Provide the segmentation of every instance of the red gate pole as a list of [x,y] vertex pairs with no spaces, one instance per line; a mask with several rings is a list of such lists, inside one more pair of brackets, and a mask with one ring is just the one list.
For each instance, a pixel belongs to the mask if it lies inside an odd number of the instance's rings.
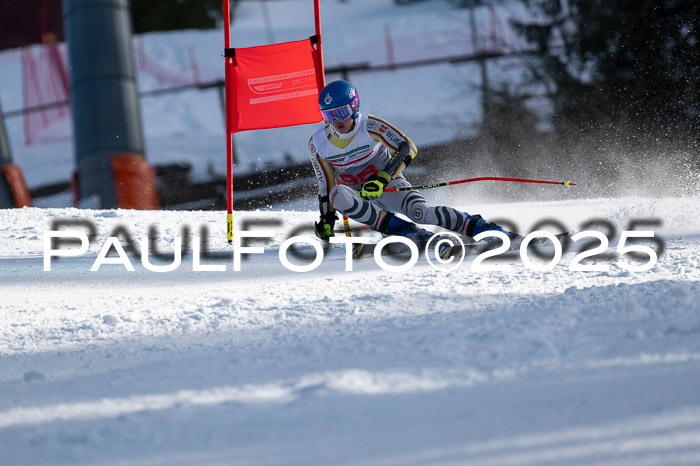
[[[226,149],[227,165],[226,188],[227,212],[227,239],[230,245],[233,241],[233,187],[232,172],[233,168],[232,141],[233,136],[230,130],[230,124],[229,120],[231,100],[230,92],[225,92],[226,119]],[[225,49],[231,48],[230,37],[230,9],[229,0],[223,0],[224,20],[224,29]],[[230,65],[232,58],[225,56],[225,83],[230,83],[232,78]]]
[[315,30],[315,34],[317,38],[317,42],[316,46],[317,54],[319,58],[319,66],[317,69],[317,76],[318,88],[319,94],[325,85],[325,75],[323,59],[322,44],[321,33],[320,10],[320,0],[314,0],[314,10]]

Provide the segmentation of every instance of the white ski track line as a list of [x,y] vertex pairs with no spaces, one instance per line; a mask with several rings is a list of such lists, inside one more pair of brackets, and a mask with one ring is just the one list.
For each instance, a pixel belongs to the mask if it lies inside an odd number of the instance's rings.
[[[390,395],[442,390],[449,388],[469,387],[513,379],[535,371],[553,372],[559,368],[571,373],[583,368],[605,368],[658,365],[673,363],[700,363],[700,354],[688,354],[645,355],[641,357],[601,361],[588,361],[581,364],[521,366],[516,371],[510,368],[498,369],[490,373],[474,370],[456,371],[425,370],[418,374],[392,371],[374,372],[357,369],[310,374],[293,379],[261,384],[247,384],[240,387],[226,386],[203,390],[182,390],[177,392],[112,398],[105,397],[92,402],[61,403],[52,405],[13,408],[0,412],[0,429],[24,425],[36,425],[54,422],[106,418],[113,418],[132,413],[148,411],[159,411],[186,405],[216,405],[224,403],[258,404],[265,403],[290,403],[311,389],[322,396],[322,389],[340,393],[369,396]],[[529,436],[507,441],[510,447],[531,447],[543,444],[616,435],[621,431],[621,427],[611,427],[608,433],[602,434],[597,430],[583,429],[547,436]],[[683,412],[681,417],[673,419],[674,427],[700,424],[700,407]],[[504,444],[498,440],[459,450],[463,453],[475,454],[502,450]],[[662,419],[643,426],[631,428],[625,427],[624,432],[643,432],[665,428],[669,425],[669,421]]]

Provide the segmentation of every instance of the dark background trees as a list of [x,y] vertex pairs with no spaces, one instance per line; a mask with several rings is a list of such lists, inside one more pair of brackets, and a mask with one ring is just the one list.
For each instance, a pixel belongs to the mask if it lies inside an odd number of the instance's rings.
[[[518,32],[531,46],[532,53],[523,54],[522,62],[529,70],[529,82],[505,94],[497,89],[490,89],[490,110],[484,118],[480,135],[469,148],[477,160],[471,170],[538,176],[567,177],[579,182],[574,195],[590,197],[624,195],[699,195],[700,189],[700,3],[695,0],[521,0],[531,12],[531,19],[512,22]],[[551,102],[550,129],[533,131],[533,123],[524,106],[534,87]]]
[[533,21],[514,23],[519,32],[536,48],[540,67],[540,77],[555,89],[553,100],[555,112],[554,125],[557,130],[589,133],[606,129],[619,136],[679,138],[697,141],[700,119],[700,3],[695,0],[523,0],[537,19]]
[[[131,0],[132,15],[135,34],[152,31],[158,31],[188,29],[205,29],[214,28],[221,24],[223,13],[221,0]],[[234,12],[238,0],[231,0],[231,11]]]

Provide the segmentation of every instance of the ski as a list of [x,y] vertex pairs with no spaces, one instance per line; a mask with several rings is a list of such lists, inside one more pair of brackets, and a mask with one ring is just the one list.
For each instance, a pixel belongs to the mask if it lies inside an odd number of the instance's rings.
[[[465,237],[462,244],[453,245],[450,250],[441,254],[443,259],[461,256],[464,251],[464,256],[477,256],[483,253],[494,250],[502,246],[502,240],[494,238],[492,241],[484,242],[486,241],[475,242],[470,238]],[[353,259],[363,259],[373,257],[378,243],[369,243],[367,244],[357,244],[353,245]],[[386,255],[394,256],[407,259],[410,257],[410,251],[408,247],[400,243],[390,243],[384,249]],[[548,250],[552,248],[551,240],[544,238],[536,238],[530,242],[528,247],[534,247],[536,251],[543,249]],[[520,250],[523,238],[517,238],[511,240],[508,248],[499,255],[504,255],[508,258],[513,257],[513,254],[509,254]],[[572,232],[566,232],[555,235],[555,236],[562,246],[563,252],[567,252],[570,247]],[[417,246],[421,255],[425,253],[425,244]],[[454,244],[454,239],[448,236],[444,239],[451,239]],[[434,241],[431,245],[438,244]]]
[[[373,257],[378,243],[370,243],[366,244],[353,244],[353,259],[362,259],[370,257]],[[382,249],[385,255],[395,256],[400,258],[403,257],[407,259],[410,257],[410,251],[409,247],[401,243],[390,243]],[[441,254],[441,258],[447,258],[451,256],[451,250],[454,248],[445,248],[443,245],[444,250]],[[421,244],[417,244],[420,254],[424,254],[426,245],[429,241],[425,241]],[[471,244],[472,240],[466,237],[461,241],[463,241],[462,245]],[[454,239],[446,236],[446,239],[451,239],[454,244]],[[432,245],[436,245],[438,243],[433,240]],[[441,236],[439,233],[434,236]]]
[[[455,245],[450,252],[449,257],[455,257],[461,255],[464,249],[465,256],[476,256],[480,254],[500,248],[503,244],[501,240],[495,238],[491,241],[486,242],[482,241],[459,245]],[[539,237],[530,241],[527,248],[534,248],[534,255],[539,255],[542,249],[548,251],[554,248],[549,238]],[[522,243],[523,237],[511,239],[508,248],[499,254],[507,258],[515,257],[514,252],[519,252]],[[555,237],[562,247],[562,252],[565,253],[570,249],[572,232],[567,232],[556,234]]]

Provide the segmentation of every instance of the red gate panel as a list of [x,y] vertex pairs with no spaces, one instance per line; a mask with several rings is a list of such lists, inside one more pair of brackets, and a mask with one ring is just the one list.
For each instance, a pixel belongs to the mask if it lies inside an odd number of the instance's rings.
[[255,130],[315,123],[322,120],[317,99],[323,84],[318,82],[318,70],[321,66],[320,53],[313,46],[310,38],[305,40],[262,46],[235,49],[234,58],[226,63],[231,78],[226,83],[229,104],[227,111],[227,129],[229,133],[247,130]]

